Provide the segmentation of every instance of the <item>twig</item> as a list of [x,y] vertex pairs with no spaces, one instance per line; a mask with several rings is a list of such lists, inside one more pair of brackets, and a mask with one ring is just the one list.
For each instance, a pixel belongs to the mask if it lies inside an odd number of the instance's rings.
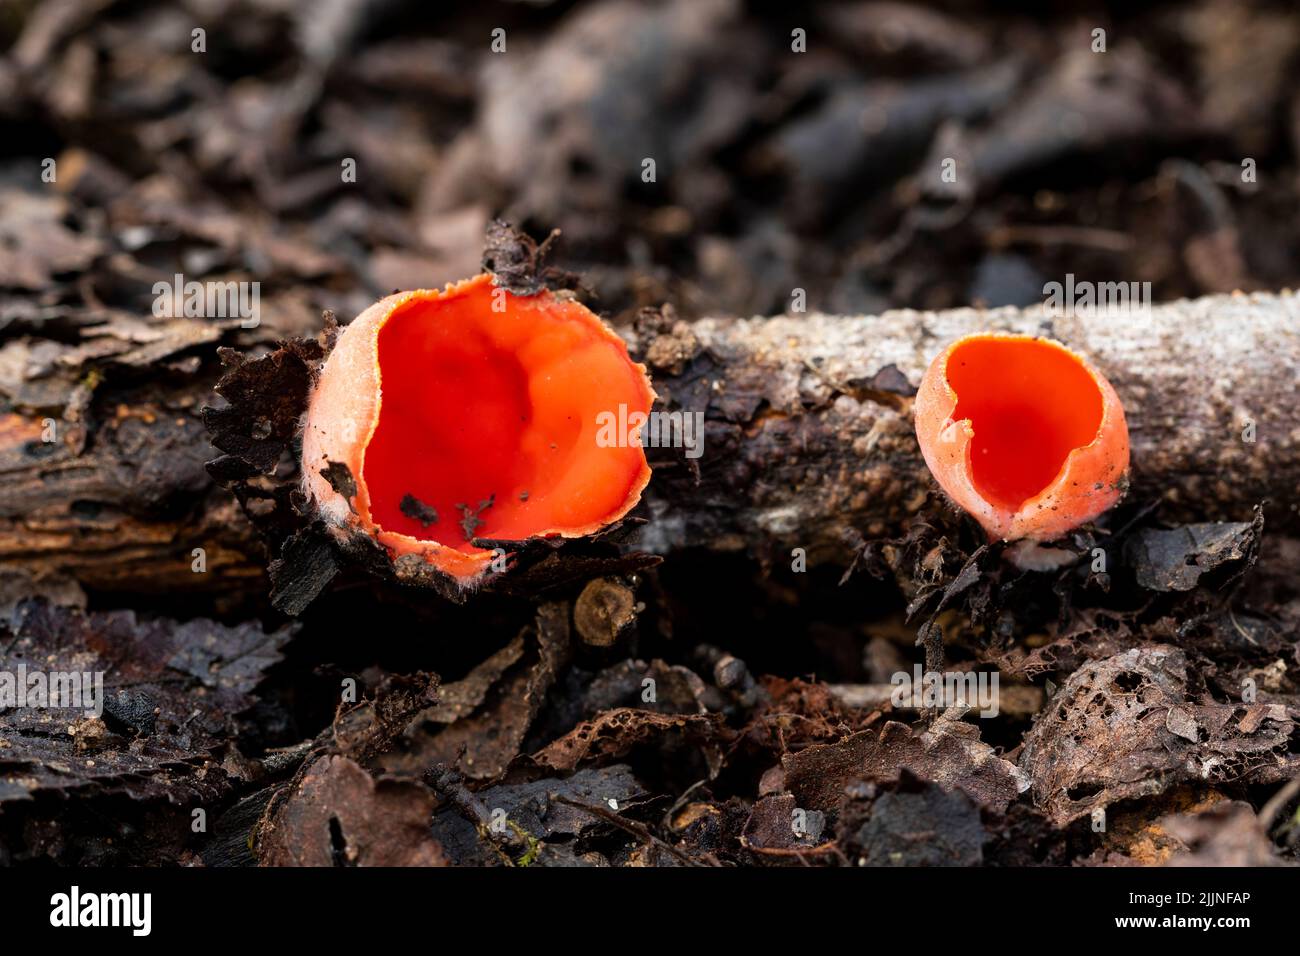
[[1264,805],[1259,814],[1259,819],[1267,835],[1271,828],[1274,819],[1290,801],[1300,794],[1300,776],[1293,779],[1282,788]]
[[553,799],[557,802],[583,810],[639,838],[644,842],[655,846],[667,852],[684,865],[693,867],[700,866],[699,862],[654,834],[645,826],[634,821],[627,820],[601,806],[582,803],[557,794]]

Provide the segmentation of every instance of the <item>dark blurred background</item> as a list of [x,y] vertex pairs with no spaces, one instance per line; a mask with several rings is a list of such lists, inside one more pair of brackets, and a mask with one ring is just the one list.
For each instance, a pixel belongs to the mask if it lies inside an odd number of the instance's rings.
[[[1217,291],[1294,286],[1300,278],[1300,245],[1295,240],[1300,104],[1296,80],[1300,14],[1291,5],[1213,0],[1187,4],[774,2],[727,0],[430,3],[389,0],[117,2],[110,0],[10,0],[0,10],[0,330],[39,319],[81,326],[114,311],[145,313],[153,281],[175,274],[261,280],[263,321],[279,332],[313,329],[324,306],[346,318],[393,289],[436,285],[476,273],[488,218],[500,214],[539,238],[559,227],[558,264],[583,272],[593,306],[616,320],[639,307],[671,303],[682,316],[783,312],[802,288],[809,311],[870,312],[889,307],[1031,304],[1052,280],[1150,281],[1156,301]],[[43,159],[57,161],[56,181],[42,183]]]

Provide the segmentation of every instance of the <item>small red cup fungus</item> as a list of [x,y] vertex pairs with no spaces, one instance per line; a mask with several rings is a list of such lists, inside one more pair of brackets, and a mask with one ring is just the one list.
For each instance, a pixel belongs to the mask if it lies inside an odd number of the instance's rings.
[[992,539],[1052,541],[1114,506],[1124,492],[1129,458],[1129,439],[1123,408],[1109,381],[1082,357],[1056,341],[1024,335],[981,333],[958,339],[936,357],[923,377],[915,402],[915,429],[927,466],[949,497],[978,520]]
[[[494,551],[473,545],[473,539],[517,541],[540,537],[584,537],[622,518],[638,501],[651,473],[636,433],[612,447],[597,440],[598,414],[620,409],[647,414],[655,397],[643,366],[631,361],[625,343],[582,304],[543,291],[530,297],[511,294],[485,274],[444,288],[396,293],[371,306],[342,331],[321,372],[306,414],[302,458],[305,487],[336,534],[370,534],[395,557],[417,554],[467,588],[475,585],[491,566]],[[355,484],[355,495],[345,497],[325,473],[335,464],[347,465]]]

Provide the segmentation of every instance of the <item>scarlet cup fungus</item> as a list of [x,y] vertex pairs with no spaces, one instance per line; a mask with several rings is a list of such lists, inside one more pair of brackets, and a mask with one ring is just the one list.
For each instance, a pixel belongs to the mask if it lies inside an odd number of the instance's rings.
[[955,341],[935,358],[924,376],[915,400],[915,428],[928,468],[949,497],[978,520],[991,539],[1053,541],[1112,507],[1123,494],[1129,460],[1129,440],[1123,408],[1111,384],[1085,359],[1056,341],[1022,335],[979,333]]
[[[651,475],[635,433],[613,448],[597,442],[597,415],[621,406],[647,414],[655,397],[643,367],[630,359],[625,343],[584,306],[544,290],[533,296],[513,295],[484,274],[443,289],[395,293],[367,309],[342,332],[320,375],[307,411],[303,441],[303,481],[334,533],[371,535],[395,557],[418,555],[465,587],[475,586],[492,564],[493,550],[474,545],[475,538],[515,542],[538,537],[584,537],[622,518],[637,502]],[[338,490],[329,469],[346,464],[356,485]]]

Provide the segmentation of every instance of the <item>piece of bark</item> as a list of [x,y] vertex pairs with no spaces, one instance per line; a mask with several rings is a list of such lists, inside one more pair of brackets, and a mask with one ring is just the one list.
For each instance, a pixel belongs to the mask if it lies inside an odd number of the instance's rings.
[[[985,328],[1049,334],[1085,354],[1106,373],[1124,403],[1132,440],[1132,501],[1163,501],[1162,517],[1181,521],[1249,520],[1252,506],[1263,499],[1269,528],[1297,528],[1294,490],[1300,483],[1300,433],[1295,414],[1300,357],[1300,299],[1288,293],[1217,296],[1162,305],[1128,319],[1049,317],[1040,310],[895,311],[872,317],[805,315],[752,319],[704,319],[688,325],[699,349],[667,371],[652,368],[656,390],[670,408],[707,412],[703,455],[691,461],[672,449],[650,449],[656,469],[642,506],[649,518],[640,546],[663,554],[684,546],[757,552],[805,547],[810,560],[847,561],[852,555],[844,536],[851,528],[867,538],[895,533],[936,491],[913,435],[910,396],[930,360],[947,342]],[[203,470],[202,461],[215,455],[190,407],[208,399],[209,376],[195,377],[192,396],[172,393],[168,405],[97,392],[85,423],[91,434],[78,440],[61,428],[58,444],[41,444],[43,409],[14,411],[0,425],[0,569],[51,578],[66,574],[99,589],[144,592],[180,589],[231,592],[259,576],[266,560],[254,530]],[[192,571],[195,547],[206,548],[206,574]],[[633,344],[653,355],[654,335],[643,335]],[[1242,440],[1250,419],[1256,441]]]

